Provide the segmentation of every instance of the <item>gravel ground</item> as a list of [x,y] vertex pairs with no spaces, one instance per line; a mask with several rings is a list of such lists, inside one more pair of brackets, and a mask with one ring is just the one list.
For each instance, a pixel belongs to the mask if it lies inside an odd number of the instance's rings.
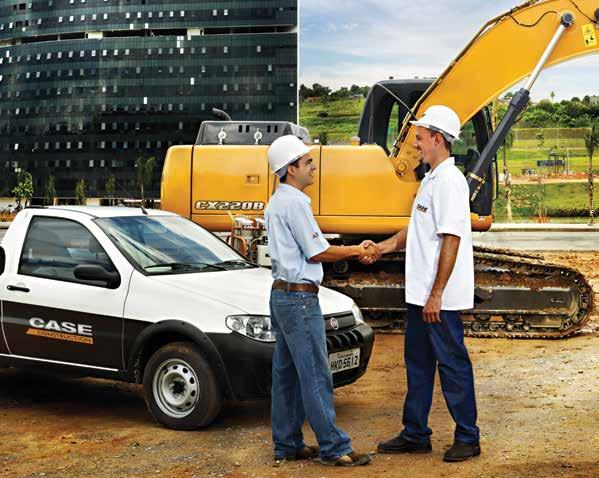
[[[268,402],[229,403],[216,423],[204,430],[193,432],[174,432],[156,425],[146,411],[140,387],[103,380],[54,378],[12,369],[0,370],[0,477],[141,477],[156,476],[179,477],[289,477],[298,478],[347,477],[375,478],[411,475],[417,477],[458,477],[543,476],[584,477],[599,476],[599,319],[596,315],[583,333],[566,340],[467,339],[475,370],[482,452],[480,457],[461,464],[442,463],[442,453],[452,442],[453,426],[437,384],[430,422],[433,431],[433,453],[429,455],[403,456],[375,455],[371,465],[357,469],[330,469],[313,462],[284,463],[281,467],[273,467]],[[391,437],[400,430],[403,398],[406,390],[402,335],[378,333],[369,372],[356,383],[336,391],[336,406],[339,424],[353,437],[356,450],[375,451],[377,441]],[[547,258],[579,267],[599,291],[599,259],[592,253],[546,254]],[[314,443],[313,434],[306,428],[307,442]]]

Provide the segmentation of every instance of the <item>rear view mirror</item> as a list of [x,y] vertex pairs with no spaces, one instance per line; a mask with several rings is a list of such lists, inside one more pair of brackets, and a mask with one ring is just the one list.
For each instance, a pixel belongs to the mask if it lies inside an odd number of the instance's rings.
[[115,289],[120,285],[120,277],[118,272],[110,272],[101,266],[93,264],[83,264],[75,267],[74,272],[75,279],[76,278],[83,281],[97,281],[106,282],[108,288]]

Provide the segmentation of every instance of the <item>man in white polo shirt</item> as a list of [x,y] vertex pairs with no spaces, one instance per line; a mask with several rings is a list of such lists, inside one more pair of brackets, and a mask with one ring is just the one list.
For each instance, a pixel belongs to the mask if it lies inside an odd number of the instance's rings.
[[430,165],[431,170],[422,181],[413,206],[409,227],[377,245],[370,243],[371,247],[378,247],[381,254],[406,249],[406,301],[408,305],[408,322],[405,339],[405,359],[408,381],[408,389],[403,412],[403,430],[398,436],[377,445],[380,453],[426,453],[432,450],[430,438],[432,432],[428,425],[428,417],[432,401],[435,369],[438,364],[442,390],[447,405],[456,425],[453,446],[445,452],[444,461],[461,461],[480,454],[479,438],[472,366],[463,339],[464,333],[459,311],[473,308],[474,290],[474,274],[469,202],[469,190],[465,177],[455,165],[451,152],[451,143],[459,137],[461,123],[456,113],[446,106],[430,106],[420,121],[411,122],[417,127],[415,147],[421,152],[422,161]]

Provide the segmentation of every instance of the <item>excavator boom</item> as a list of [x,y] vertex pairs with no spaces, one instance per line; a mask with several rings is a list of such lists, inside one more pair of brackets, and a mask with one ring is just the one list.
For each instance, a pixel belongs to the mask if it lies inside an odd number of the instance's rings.
[[[413,109],[419,118],[430,105],[441,104],[449,106],[455,110],[464,124],[495,98],[525,78],[531,76],[563,20],[563,15],[570,13],[573,17],[572,24],[567,28],[542,66],[546,68],[580,57],[599,52],[599,0],[532,0],[524,3],[487,22],[456,58],[420,98]],[[413,146],[416,129],[407,122],[412,118],[406,117],[391,154],[397,171],[412,171],[418,167],[419,155]]]

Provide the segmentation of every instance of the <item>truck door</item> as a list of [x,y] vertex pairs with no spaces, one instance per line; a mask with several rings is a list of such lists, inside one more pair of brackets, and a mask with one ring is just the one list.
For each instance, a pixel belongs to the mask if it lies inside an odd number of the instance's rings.
[[[118,270],[105,249],[87,227],[71,219],[43,216],[33,216],[30,221],[20,255],[2,277],[3,315],[2,324],[10,354],[18,358],[52,362],[70,365],[114,370],[123,369],[122,346],[123,308],[131,271],[120,264]],[[93,282],[77,279],[74,274],[75,267],[81,264],[96,264],[120,275],[120,284],[115,288],[109,288],[106,283]]]

